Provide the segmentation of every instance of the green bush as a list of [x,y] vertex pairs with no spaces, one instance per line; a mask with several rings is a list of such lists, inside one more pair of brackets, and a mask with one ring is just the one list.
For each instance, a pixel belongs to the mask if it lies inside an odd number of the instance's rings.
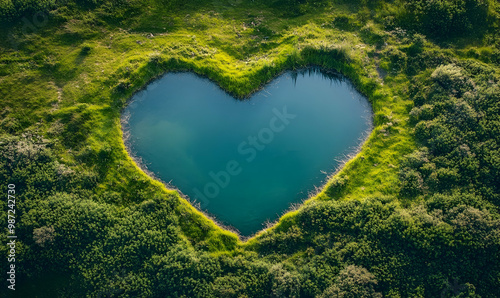
[[436,68],[434,72],[432,73],[431,78],[439,84],[445,89],[458,91],[462,93],[466,91],[471,90],[473,86],[472,82],[463,74],[463,70],[459,67],[453,64],[446,65],[442,65]]
[[416,194],[421,182],[424,189],[428,189],[432,192],[448,192],[463,188],[480,193],[488,201],[495,204],[500,203],[500,198],[498,194],[500,182],[500,149],[500,122],[498,116],[500,109],[500,92],[499,87],[490,83],[498,79],[492,73],[493,69],[477,62],[467,60],[458,62],[438,66],[429,77],[423,77],[414,85],[421,86],[430,83],[431,88],[421,88],[412,94],[416,105],[410,113],[410,120],[415,124],[415,135],[420,144],[426,147],[425,154],[420,150],[409,156],[402,163],[403,170],[400,176],[402,186],[401,193]]
[[104,6],[111,10],[117,11],[116,9],[130,5],[133,1],[121,0],[44,0],[0,0],[0,22],[10,22],[15,21],[25,16],[30,22],[34,15],[47,12],[54,9],[64,7],[78,7],[88,9],[93,9],[100,6]]
[[414,197],[422,193],[423,189],[423,180],[419,172],[416,171],[409,168],[403,168],[400,172],[400,178],[401,184],[400,195],[404,197]]
[[491,22],[489,17],[489,13],[494,4],[491,0],[412,0],[402,2],[400,20],[401,26],[417,29],[428,35],[445,39],[466,34],[476,34],[486,28]]
[[31,19],[33,15],[39,12],[45,12],[56,7],[56,2],[59,0],[0,0],[0,21],[12,20],[13,19],[30,14],[29,19]]
[[354,265],[349,265],[341,271],[332,285],[328,288],[325,291],[320,297],[325,298],[333,297],[344,298],[373,298],[382,297],[382,293],[377,293],[374,288],[378,284],[373,274],[369,273],[365,268]]

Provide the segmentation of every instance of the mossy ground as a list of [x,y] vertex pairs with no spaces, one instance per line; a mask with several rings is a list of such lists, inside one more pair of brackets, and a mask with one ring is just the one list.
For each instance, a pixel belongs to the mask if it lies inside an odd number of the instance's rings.
[[[411,103],[403,92],[393,87],[405,83],[404,78],[392,78],[384,83],[376,71],[377,63],[373,56],[380,52],[376,44],[369,44],[369,37],[384,35],[383,31],[371,22],[356,25],[367,32],[358,37],[357,31],[337,29],[334,22],[336,16],[353,14],[348,6],[320,8],[303,16],[284,20],[268,9],[257,4],[234,4],[216,2],[204,8],[175,11],[156,9],[145,9],[143,14],[123,20],[124,24],[116,25],[112,23],[99,24],[97,15],[91,12],[83,12],[70,18],[57,11],[49,16],[47,24],[33,33],[19,37],[19,50],[15,51],[7,44],[2,49],[2,105],[9,110],[8,116],[20,126],[57,139],[61,162],[73,168],[88,169],[89,163],[80,163],[91,152],[109,152],[108,160],[101,160],[90,166],[97,169],[101,177],[98,189],[123,194],[116,204],[125,205],[136,203],[150,196],[176,195],[144,174],[127,155],[123,144],[119,113],[130,96],[154,78],[168,71],[192,71],[210,78],[226,90],[242,100],[284,70],[313,65],[340,71],[352,79],[357,87],[368,96],[373,107],[375,128],[358,156],[348,162],[338,176],[349,176],[348,181],[339,192],[331,182],[314,199],[361,199],[371,196],[384,195],[393,196],[398,193],[398,165],[400,157],[412,151],[414,147],[407,120]],[[2,37],[16,36],[18,26],[3,29]],[[186,227],[186,234],[196,239],[200,236],[194,227]],[[183,212],[193,213],[202,222],[208,221],[192,210]],[[215,225],[204,223],[213,229]],[[385,36],[386,43],[391,36]]]

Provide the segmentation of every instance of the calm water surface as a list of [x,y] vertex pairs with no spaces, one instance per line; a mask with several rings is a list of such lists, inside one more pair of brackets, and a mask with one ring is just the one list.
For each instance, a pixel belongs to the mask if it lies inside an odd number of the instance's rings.
[[267,220],[274,221],[292,204],[306,199],[315,186],[322,186],[328,173],[333,172],[345,154],[352,152],[371,125],[371,109],[367,100],[356,91],[349,82],[337,75],[326,75],[318,70],[309,69],[298,72],[289,72],[280,76],[248,100],[242,101],[234,99],[209,80],[190,73],[171,73],[152,83],[144,90],[136,94],[124,112],[128,120],[125,129],[131,132],[127,144],[135,156],[141,158],[149,170],[155,173],[162,180],[170,183],[223,223],[239,230],[242,235],[248,236],[260,230]]

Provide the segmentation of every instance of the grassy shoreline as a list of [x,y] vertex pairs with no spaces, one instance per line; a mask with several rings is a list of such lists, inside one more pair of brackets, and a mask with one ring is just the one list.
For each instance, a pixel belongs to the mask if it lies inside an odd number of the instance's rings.
[[[235,229],[229,225],[225,225],[217,220],[217,217],[211,214],[206,210],[199,209],[199,204],[193,204],[189,197],[183,194],[181,190],[159,178],[156,174],[148,170],[147,166],[131,151],[127,136],[128,135],[126,115],[123,112],[129,104],[134,103],[134,96],[138,93],[144,90],[150,84],[157,80],[160,80],[163,75],[170,73],[186,73],[190,70],[178,70],[172,71],[166,70],[165,73],[151,79],[148,82],[144,87],[134,92],[133,94],[122,109],[120,121],[123,141],[127,154],[131,157],[138,169],[155,181],[160,181],[165,187],[167,191],[172,191],[177,192],[180,197],[190,203],[197,211],[202,213],[206,218],[214,222],[217,226],[223,230],[231,232],[237,235],[242,244],[264,232],[276,224],[279,220],[290,212],[294,211],[309,200],[317,199],[321,196],[326,197],[327,185],[331,185],[339,175],[345,175],[345,173],[340,174],[346,165],[360,156],[366,141],[370,138],[373,127],[372,128],[373,111],[371,111],[370,119],[365,120],[371,124],[367,131],[364,132],[356,147],[350,148],[340,163],[333,172],[329,174],[325,181],[321,185],[316,187],[316,193],[305,198],[296,206],[291,206],[281,212],[282,214],[272,225],[262,229],[253,235],[249,236],[241,236]],[[343,80],[350,80],[333,69],[323,69],[314,65],[305,65],[295,69],[284,69],[279,72],[275,78],[290,71],[305,71],[309,69],[324,72],[333,72],[337,75],[341,75]],[[258,89],[251,91],[251,93],[238,98],[238,100],[250,100],[251,95],[266,87],[269,82],[260,85]],[[217,83],[206,76],[196,74],[201,77],[206,78],[215,84],[225,92]],[[350,88],[357,88],[353,84]]]

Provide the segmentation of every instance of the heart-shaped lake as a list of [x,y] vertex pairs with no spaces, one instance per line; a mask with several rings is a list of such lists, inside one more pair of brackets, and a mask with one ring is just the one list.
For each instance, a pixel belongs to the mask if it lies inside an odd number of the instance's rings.
[[191,73],[170,73],[157,80],[135,95],[125,110],[126,126],[129,137],[126,143],[132,153],[162,180],[169,182],[179,189],[193,201],[199,202],[202,209],[213,215],[222,223],[234,227],[243,235],[248,236],[263,228],[264,222],[276,220],[293,203],[301,202],[339,166],[339,159],[356,149],[371,126],[371,108],[367,100],[352,87],[351,83],[338,74],[328,74],[315,68],[284,73],[247,100],[237,100],[222,90],[211,81]]

